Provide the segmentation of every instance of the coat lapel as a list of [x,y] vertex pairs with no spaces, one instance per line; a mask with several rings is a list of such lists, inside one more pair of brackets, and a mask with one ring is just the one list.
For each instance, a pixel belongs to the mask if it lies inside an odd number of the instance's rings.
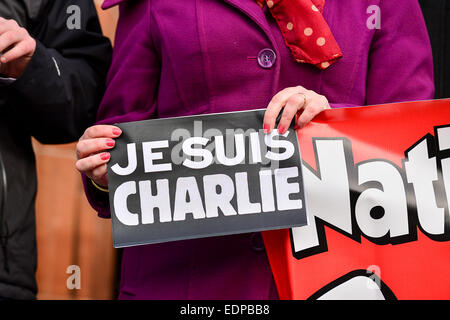
[[265,33],[272,43],[275,43],[271,33],[269,25],[264,12],[255,1],[249,0],[221,0],[223,1],[231,6],[232,6],[246,15],[258,25]]
[[[272,47],[275,51],[278,56],[280,55],[276,40],[273,36],[268,22],[264,12],[254,0],[221,0],[238,10],[249,17],[265,34],[268,39],[271,43]],[[273,83],[272,88],[273,93],[275,94],[277,87],[280,75],[280,63],[277,63],[274,69],[274,79]]]

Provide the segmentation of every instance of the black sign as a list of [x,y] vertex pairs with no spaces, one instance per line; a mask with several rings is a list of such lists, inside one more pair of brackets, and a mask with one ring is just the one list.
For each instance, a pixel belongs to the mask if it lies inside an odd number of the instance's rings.
[[261,129],[265,110],[248,111],[150,120],[118,124],[123,132],[111,154],[108,170],[110,204],[113,223],[114,247],[121,247],[179,240],[302,226],[306,224],[305,204],[300,155],[296,132],[290,129],[281,136],[276,129],[266,135]]

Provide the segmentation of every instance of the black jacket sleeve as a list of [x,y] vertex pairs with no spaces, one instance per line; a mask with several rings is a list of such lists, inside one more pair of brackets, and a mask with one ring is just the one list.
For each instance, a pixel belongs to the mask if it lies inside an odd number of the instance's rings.
[[450,98],[450,14],[450,0],[419,0],[427,26],[433,51],[434,71],[436,90],[436,94],[435,98]]
[[[65,143],[77,140],[88,126],[94,123],[98,106],[104,92],[106,75],[111,61],[112,49],[109,40],[102,36],[96,10],[92,0],[44,0],[36,16],[27,17],[27,29],[37,42],[35,54],[21,77],[8,87],[11,101],[8,108],[14,108],[14,114],[24,120],[23,124],[30,134],[43,143]],[[75,24],[75,29],[68,28],[68,19],[79,19],[80,25]],[[75,5],[77,16],[73,16],[74,12],[67,9]]]

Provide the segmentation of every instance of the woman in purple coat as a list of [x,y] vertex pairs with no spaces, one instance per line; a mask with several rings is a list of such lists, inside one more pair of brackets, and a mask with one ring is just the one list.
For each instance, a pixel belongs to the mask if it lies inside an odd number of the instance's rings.
[[[101,217],[110,217],[107,190],[106,164],[109,160],[108,149],[114,148],[114,139],[121,134],[120,129],[109,124],[148,119],[253,109],[267,107],[263,126],[266,131],[274,130],[276,118],[284,106],[283,115],[277,129],[284,132],[294,116],[298,115],[297,124],[300,128],[325,108],[349,107],[401,101],[431,99],[434,93],[431,47],[417,0],[327,0],[284,0],[265,1],[245,0],[105,0],[104,8],[120,4],[120,18],[117,30],[113,61],[108,80],[107,90],[98,113],[98,124],[86,131],[77,146],[77,168],[82,172],[88,199]],[[259,234],[243,234],[124,248],[123,253],[120,293],[120,299],[276,299],[277,294],[267,257]]]

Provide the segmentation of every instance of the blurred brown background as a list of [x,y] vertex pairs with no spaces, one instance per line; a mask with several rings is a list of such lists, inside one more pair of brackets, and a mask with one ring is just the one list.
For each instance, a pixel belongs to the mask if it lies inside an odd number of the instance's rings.
[[[85,198],[79,173],[75,169],[75,144],[56,146],[45,146],[33,141],[37,159],[38,183],[38,192],[36,206],[38,257],[38,267],[36,276],[38,284],[38,299],[115,299],[115,290],[117,275],[117,253],[112,244],[111,220],[99,219]],[[104,11],[99,8],[103,0],[95,0],[104,34],[113,40],[118,14],[117,7]],[[68,289],[66,283],[72,273],[66,273],[67,268],[72,265],[80,266],[81,289]]]

